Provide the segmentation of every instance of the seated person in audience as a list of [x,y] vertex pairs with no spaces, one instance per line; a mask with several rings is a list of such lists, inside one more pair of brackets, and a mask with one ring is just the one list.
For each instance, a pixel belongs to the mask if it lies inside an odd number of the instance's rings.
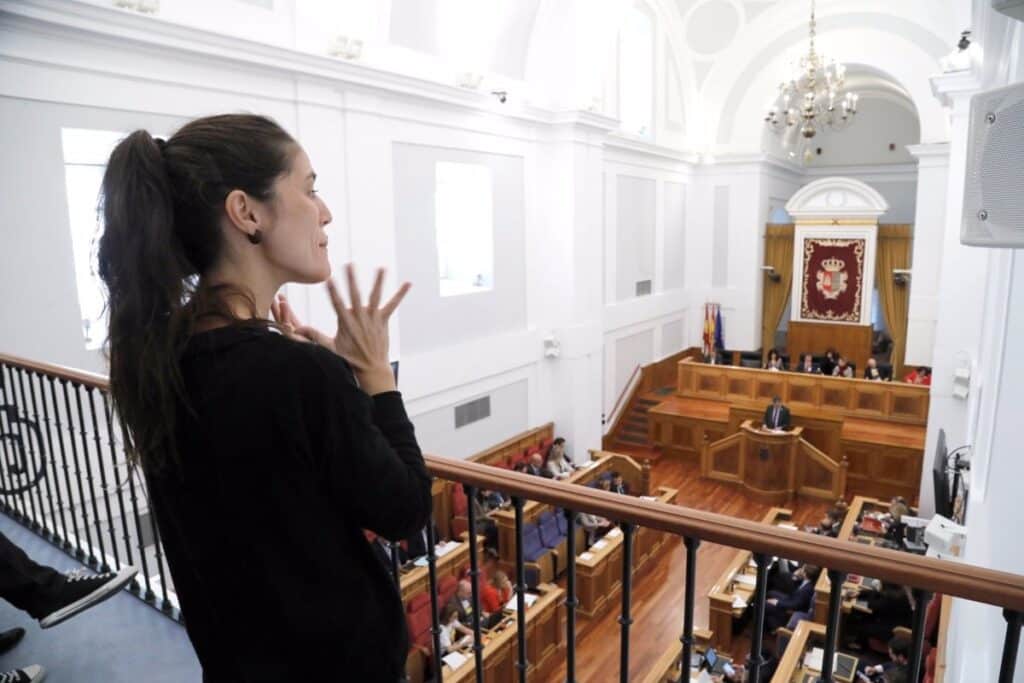
[[779,396],[774,396],[771,405],[766,408],[762,425],[763,429],[777,429],[781,430],[788,429],[790,425],[790,410],[783,405]]
[[483,560],[479,580],[479,594],[481,610],[486,614],[492,614],[500,611],[510,598],[512,593],[511,584],[507,577],[498,567],[498,553],[493,549],[489,548],[484,551]]
[[496,548],[498,541],[498,530],[496,522],[488,514],[492,508],[488,507],[487,500],[484,491],[478,491],[471,501],[473,508],[476,533],[484,536],[484,542],[485,548]]
[[580,512],[577,516],[577,524],[585,530],[586,534],[586,544],[588,548],[601,536],[602,536],[613,527],[612,522],[600,516],[589,513]]
[[518,473],[529,474],[529,464],[525,461],[517,461],[513,466],[513,471]]
[[858,608],[851,611],[847,618],[847,627],[845,633],[849,634],[851,647],[866,648],[870,639],[886,642],[891,638],[893,629],[897,626],[909,627],[913,610],[909,588],[889,583],[884,583],[879,591],[868,590],[860,591],[857,600],[866,603],[867,612]]
[[472,642],[473,640],[472,630],[467,628],[459,622],[457,608],[450,602],[441,609],[439,642],[442,657]]
[[883,681],[890,683],[897,681],[903,682],[907,680],[911,644],[906,638],[899,636],[893,636],[888,642],[888,653],[890,658],[889,662],[871,666],[863,667],[863,676],[859,677],[861,681],[875,683]]
[[398,566],[404,565],[409,559],[408,554],[397,543],[393,548],[387,540],[380,536],[376,536],[373,541],[372,545],[374,552],[381,561],[386,569],[390,573],[392,569],[392,552],[398,552]]
[[805,527],[805,530],[811,533],[832,537],[837,537],[843,521],[845,513],[838,509],[833,508],[827,511],[817,526],[809,527]]
[[865,370],[864,379],[876,381],[884,381],[888,379],[879,367],[875,358],[869,358]]
[[[472,585],[469,580],[464,579],[459,581],[455,592],[448,604],[453,606],[457,609],[458,620],[467,630],[470,633],[469,629],[472,625],[473,604],[472,603]],[[481,614],[481,619],[485,616]]]
[[612,481],[610,476],[603,476],[597,480],[597,488],[604,491],[611,492],[611,481]]
[[765,631],[772,632],[789,622],[791,612],[808,612],[812,611],[815,595],[814,586],[820,573],[820,567],[805,564],[794,573],[794,577],[799,582],[796,588],[790,593],[775,591],[769,592],[765,607]]
[[763,369],[777,371],[786,370],[782,359],[779,353],[773,348],[769,353],[768,358]]
[[[424,556],[428,554],[428,540],[427,527],[425,526],[417,533],[406,539],[406,544],[408,551],[408,558],[415,559]],[[442,540],[437,527],[435,523],[433,526],[433,531],[435,542],[438,543]]]
[[827,376],[831,376],[836,365],[837,358],[839,354],[834,348],[828,348],[825,354],[825,358],[821,364],[820,369],[821,373]]
[[543,457],[540,453],[534,453],[529,457],[528,461],[526,473],[537,476],[547,476],[545,473]]
[[853,368],[848,364],[847,360],[844,356],[840,355],[832,372],[832,376],[854,378],[854,373]]
[[620,472],[614,471],[611,474],[611,482],[610,489],[612,492],[624,495],[629,495],[629,485],[624,480]]
[[896,496],[891,500],[887,517],[882,520],[883,527],[885,528],[885,538],[896,543],[901,543],[904,535],[905,526],[902,520],[903,516],[909,515],[909,507],[906,502],[906,499],[901,496]]
[[794,372],[800,372],[810,374],[815,374],[820,373],[820,370],[814,363],[812,354],[803,354],[800,364],[794,368]]
[[481,493],[483,503],[486,510],[488,512],[502,508],[509,504],[510,500],[501,492],[492,490],[483,490]]
[[548,450],[545,456],[544,466],[547,472],[547,476],[557,479],[565,479],[569,477],[575,469],[574,464],[565,451],[564,445],[565,441],[563,438],[557,438]]
[[929,368],[921,366],[905,376],[904,381],[908,383],[920,385],[930,386],[931,382],[931,372]]

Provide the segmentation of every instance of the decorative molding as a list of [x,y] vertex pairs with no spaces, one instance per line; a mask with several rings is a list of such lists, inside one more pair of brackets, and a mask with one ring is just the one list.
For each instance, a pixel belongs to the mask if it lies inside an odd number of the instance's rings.
[[929,78],[930,85],[933,93],[944,107],[953,107],[957,100],[968,98],[973,94],[981,89],[982,85],[981,77],[974,68],[965,70],[935,75]]
[[918,174],[918,166],[914,163],[900,163],[896,164],[882,164],[839,166],[809,167],[804,169],[804,176],[809,179],[836,176],[850,177],[863,182],[892,182],[897,181],[916,182]]
[[949,163],[950,145],[948,142],[935,143],[911,145],[906,146],[907,151],[917,159],[917,164],[918,168],[931,168],[948,167]]
[[798,190],[786,204],[786,210],[798,223],[805,219],[876,219],[890,209],[888,203],[882,195],[862,181],[846,177],[826,177],[811,182]]

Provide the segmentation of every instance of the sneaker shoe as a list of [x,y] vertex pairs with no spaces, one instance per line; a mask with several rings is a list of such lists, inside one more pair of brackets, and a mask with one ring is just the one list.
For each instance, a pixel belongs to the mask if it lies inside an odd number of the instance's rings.
[[1,655],[9,651],[18,644],[25,634],[25,630],[22,628],[14,628],[6,631],[0,632],[0,655]]
[[[77,570],[68,574],[65,583],[55,591],[51,599],[51,607],[46,615],[39,619],[40,626],[45,629],[56,625],[101,602],[113,596],[133,578],[138,571],[136,567],[126,566],[118,572],[107,572],[99,574],[86,574],[84,570]],[[1,678],[0,683],[4,683]]]
[[0,683],[39,683],[45,678],[46,672],[40,665],[32,665],[24,668],[10,671],[4,673],[0,673]]

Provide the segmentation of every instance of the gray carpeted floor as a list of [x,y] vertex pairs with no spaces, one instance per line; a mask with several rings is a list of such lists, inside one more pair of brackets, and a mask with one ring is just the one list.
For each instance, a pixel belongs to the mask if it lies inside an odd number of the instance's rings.
[[[174,683],[197,682],[201,680],[201,670],[184,628],[129,594],[121,594],[51,629],[41,630],[37,622],[5,601],[0,600],[0,630],[19,626],[26,629],[26,635],[19,645],[0,658],[0,672],[31,664],[39,664],[48,670],[47,683]],[[0,531],[29,554],[34,561],[65,571],[78,567],[74,560],[5,515],[0,514]]]

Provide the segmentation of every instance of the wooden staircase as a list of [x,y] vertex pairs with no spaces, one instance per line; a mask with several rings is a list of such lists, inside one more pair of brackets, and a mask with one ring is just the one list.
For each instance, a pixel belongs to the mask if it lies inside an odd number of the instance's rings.
[[699,358],[701,350],[691,347],[636,369],[640,372],[640,379],[633,387],[628,397],[625,392],[619,398],[626,401],[626,405],[618,415],[610,430],[602,438],[602,448],[609,450],[620,448],[638,447],[645,448],[651,445],[648,439],[648,411],[675,391],[677,380],[677,365],[683,358]]
[[648,438],[648,421],[647,410],[661,402],[647,397],[637,396],[632,402],[617,429],[613,434],[614,440],[612,445],[621,446],[639,446],[644,447],[649,445]]

